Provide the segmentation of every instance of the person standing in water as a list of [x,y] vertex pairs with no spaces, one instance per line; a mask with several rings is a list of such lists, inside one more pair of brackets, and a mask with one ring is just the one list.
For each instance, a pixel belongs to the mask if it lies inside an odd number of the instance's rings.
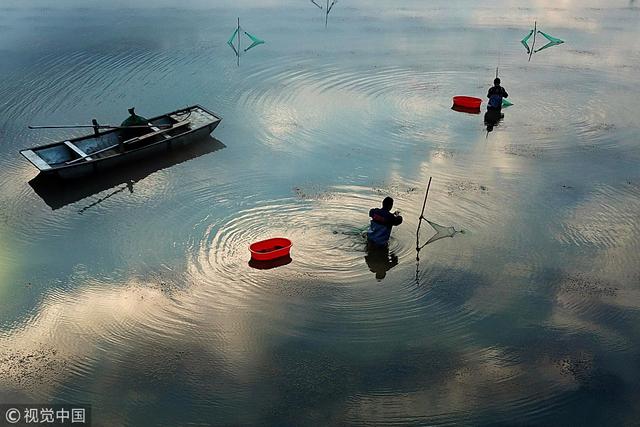
[[504,88],[500,85],[501,81],[497,76],[494,80],[494,86],[489,89],[487,96],[489,98],[488,105],[487,109],[500,111],[502,107],[502,102],[503,98],[508,98],[508,94]]
[[369,215],[371,218],[371,222],[367,234],[368,246],[381,247],[387,247],[391,232],[393,226],[397,226],[401,224],[403,219],[398,212],[392,213],[391,211],[394,202],[391,197],[386,197],[382,203],[382,208],[374,208],[370,210]]

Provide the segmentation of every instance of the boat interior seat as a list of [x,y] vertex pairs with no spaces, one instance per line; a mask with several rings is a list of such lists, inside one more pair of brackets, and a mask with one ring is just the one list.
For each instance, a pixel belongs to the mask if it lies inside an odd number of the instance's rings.
[[184,127],[190,124],[190,121],[186,120],[186,121],[179,122],[169,128],[161,129],[136,137],[130,139],[124,142],[124,144],[133,144],[155,136],[164,136],[170,138],[173,136],[167,135],[166,134],[171,131]]
[[[155,132],[159,132],[161,129],[156,126],[155,126],[150,122],[148,122],[148,124],[151,130]],[[164,133],[161,135],[166,139],[170,138],[170,136]]]
[[74,144],[69,141],[64,141],[64,144],[73,151],[79,155],[82,159],[91,160],[92,160],[90,156]]

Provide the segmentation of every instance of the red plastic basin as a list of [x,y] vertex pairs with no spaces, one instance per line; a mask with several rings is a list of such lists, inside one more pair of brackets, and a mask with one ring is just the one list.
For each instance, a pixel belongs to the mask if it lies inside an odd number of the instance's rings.
[[465,96],[454,96],[453,99],[454,106],[457,106],[465,108],[474,109],[479,109],[482,102],[480,98]]
[[276,259],[282,257],[289,256],[290,250],[292,243],[289,239],[283,238],[273,238],[253,243],[249,247],[252,259],[258,261],[264,261]]

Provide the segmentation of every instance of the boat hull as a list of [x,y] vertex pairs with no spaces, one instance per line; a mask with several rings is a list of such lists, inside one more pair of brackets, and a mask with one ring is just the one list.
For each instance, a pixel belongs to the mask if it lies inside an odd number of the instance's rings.
[[142,160],[149,156],[179,148],[181,145],[185,145],[196,141],[201,140],[211,134],[217,125],[210,126],[196,130],[187,134],[158,143],[127,152],[117,156],[100,159],[92,162],[82,163],[69,167],[40,172],[45,176],[55,176],[62,179],[72,179],[82,177],[114,168],[133,161]]
[[[209,115],[210,119],[204,121],[201,117],[188,123],[188,127],[179,127],[167,129],[175,134],[161,138],[156,138],[153,142],[135,147],[128,147],[124,152],[113,148],[103,158],[93,154],[100,153],[96,146],[93,151],[86,151],[87,158],[71,162],[64,162],[60,161],[56,164],[50,165],[38,153],[56,150],[63,151],[58,148],[70,142],[80,145],[88,146],[92,144],[90,136],[80,138],[62,143],[56,143],[20,152],[40,170],[40,176],[47,177],[54,177],[64,179],[74,179],[102,172],[135,161],[141,161],[148,157],[154,156],[160,153],[178,149],[182,146],[208,137],[218,125],[221,119],[214,114],[199,106],[194,106],[178,112],[188,111],[198,111],[200,116]],[[101,137],[102,139],[109,138],[111,145],[115,139],[115,134],[104,133]],[[163,116],[159,117],[150,120],[162,120]],[[177,112],[166,114],[167,117]]]

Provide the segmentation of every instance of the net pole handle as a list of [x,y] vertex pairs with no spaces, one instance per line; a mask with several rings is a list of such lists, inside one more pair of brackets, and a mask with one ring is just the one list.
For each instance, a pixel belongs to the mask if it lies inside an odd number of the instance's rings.
[[426,192],[418,224],[416,234],[416,251],[419,252],[421,248],[419,242],[419,233],[422,221],[424,218],[424,212],[426,205],[428,195],[432,178],[433,177],[430,177],[428,183]]
[[431,181],[432,181],[432,177],[430,177],[428,183],[424,200],[421,212],[420,219],[424,218],[423,216],[426,205],[428,195],[430,187]]

